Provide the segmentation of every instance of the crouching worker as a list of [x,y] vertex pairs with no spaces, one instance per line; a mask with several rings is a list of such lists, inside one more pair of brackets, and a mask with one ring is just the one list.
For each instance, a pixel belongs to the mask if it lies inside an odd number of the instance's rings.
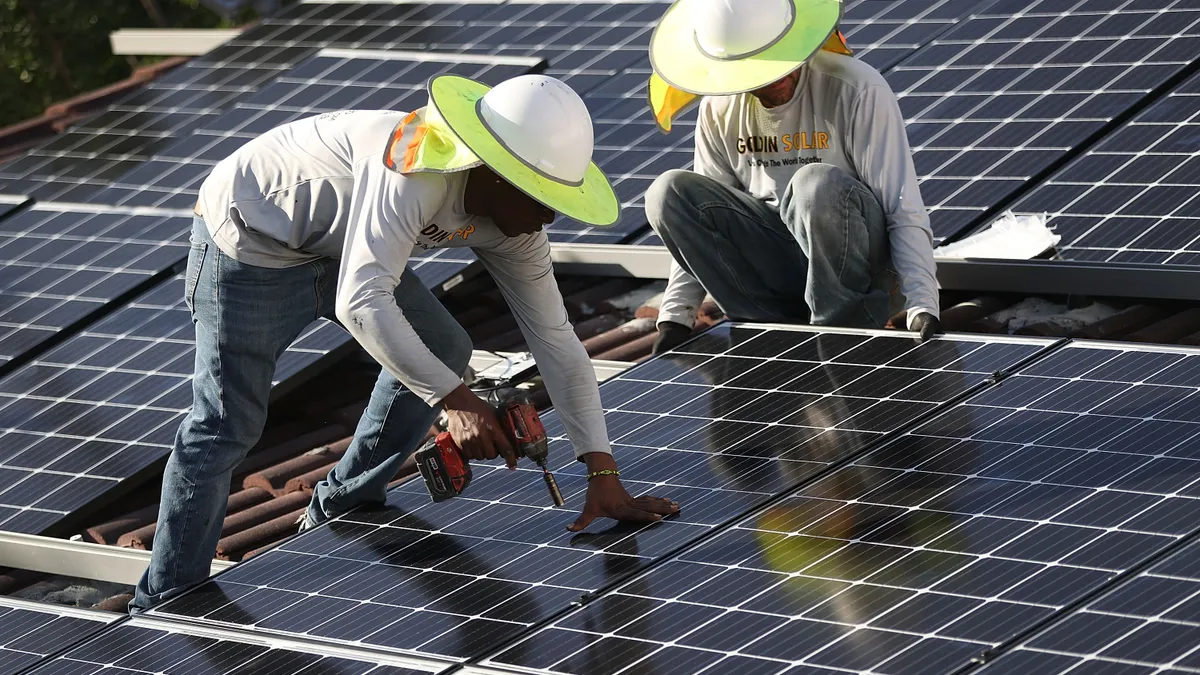
[[841,16],[841,0],[678,0],[663,16],[652,37],[650,102],[661,129],[669,131],[672,118],[700,97],[692,171],[674,170],[659,176],[646,194],[646,216],[674,258],[658,321],[660,335],[654,350],[658,354],[686,340],[706,290],[731,319],[882,329],[894,311],[891,296],[898,274],[908,327],[925,339],[940,331],[931,228],[919,191],[902,116],[895,95],[878,71],[854,58],[836,28]]
[[598,516],[646,523],[677,512],[677,504],[654,496],[630,497],[615,471],[593,367],[571,326],[551,268],[550,247],[542,228],[559,213],[600,227],[615,222],[619,205],[606,177],[592,161],[593,134],[590,116],[578,94],[553,77],[526,75],[489,87],[460,77],[440,76],[429,83],[430,104],[414,112],[348,111],[329,113],[283,125],[248,143],[216,166],[201,188],[187,273],[186,298],[195,323],[196,351],[192,412],[181,424],[166,470],[151,564],[137,586],[130,612],[141,611],[206,579],[222,527],[231,473],[262,434],[276,359],[309,323],[332,313],[383,368],[347,453],[315,491],[301,527],[312,527],[363,504],[384,502],[386,485],[423,438],[441,408],[447,412],[450,433],[469,458],[517,461],[491,409],[461,382],[473,349],[466,333],[406,264],[414,249],[470,246],[496,281],[516,317],[580,461],[586,463],[589,479],[583,513],[567,528],[578,532]]

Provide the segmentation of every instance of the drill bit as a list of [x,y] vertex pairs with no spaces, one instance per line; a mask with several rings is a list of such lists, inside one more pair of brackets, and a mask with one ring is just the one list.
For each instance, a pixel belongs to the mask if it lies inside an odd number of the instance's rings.
[[543,478],[555,506],[563,506],[565,502],[558,487],[555,479],[552,474],[548,469],[545,460],[537,462],[543,471]]

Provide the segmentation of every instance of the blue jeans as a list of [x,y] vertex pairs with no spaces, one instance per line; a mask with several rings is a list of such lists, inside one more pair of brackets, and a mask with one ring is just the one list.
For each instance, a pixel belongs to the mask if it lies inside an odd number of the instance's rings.
[[748,194],[691,171],[671,170],[658,177],[645,195],[648,221],[678,263],[698,280],[730,319],[767,322],[807,322],[812,324],[864,328],[882,328],[892,313],[890,293],[896,279],[891,269],[886,224],[881,205],[866,186],[842,170],[827,164],[815,163],[798,168],[786,188],[778,211]]
[[[192,410],[180,425],[163,477],[162,494],[150,565],[138,584],[129,611],[140,612],[208,578],[225,514],[232,472],[260,437],[266,421],[268,401],[277,359],[306,327],[320,317],[333,315],[338,261],[326,258],[283,269],[257,267],[237,262],[218,250],[201,218],[195,218],[187,270],[185,296],[195,327],[196,344]],[[380,374],[347,453],[315,491],[307,516],[318,523],[364,503],[384,501],[387,484],[423,438],[438,413],[384,370]],[[405,272],[394,294],[408,321],[430,350],[455,372],[465,373],[473,347],[468,335],[410,269]]]

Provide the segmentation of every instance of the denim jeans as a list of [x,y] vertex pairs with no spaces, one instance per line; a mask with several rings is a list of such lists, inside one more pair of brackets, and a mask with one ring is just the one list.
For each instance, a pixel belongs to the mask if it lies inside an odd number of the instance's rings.
[[768,322],[807,322],[812,324],[864,328],[882,328],[892,313],[890,292],[895,283],[895,272],[891,270],[886,224],[881,205],[866,186],[842,170],[827,164],[815,163],[799,167],[786,188],[778,211],[752,196],[691,171],[673,170],[659,176],[645,195],[648,220],[678,263],[701,283],[728,317],[733,319]]
[[[187,268],[185,298],[194,322],[196,343],[192,410],[180,425],[165,471],[151,562],[137,586],[129,611],[142,611],[207,579],[224,520],[232,472],[260,437],[266,421],[268,400],[277,359],[304,328],[320,317],[333,315],[338,261],[326,258],[283,269],[255,267],[237,262],[218,250],[201,218],[195,219]],[[384,501],[386,486],[429,429],[438,411],[410,392],[385,370],[381,372],[347,453],[315,491],[307,514],[316,524],[364,503]],[[457,373],[465,372],[473,347],[467,334],[411,270],[405,270],[394,296],[413,328],[433,353]]]

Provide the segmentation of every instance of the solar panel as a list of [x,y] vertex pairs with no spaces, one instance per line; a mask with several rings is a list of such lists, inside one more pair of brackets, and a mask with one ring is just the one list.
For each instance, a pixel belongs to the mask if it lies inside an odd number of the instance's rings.
[[572,535],[564,529],[582,507],[586,486],[584,466],[575,460],[555,413],[542,416],[552,439],[551,461],[567,504],[564,509],[552,509],[536,470],[505,471],[494,462],[475,464],[475,479],[462,497],[433,504],[419,480],[392,490],[385,509],[352,514],[294,538],[233,568],[189,593],[153,609],[151,615],[335,643],[351,642],[386,650],[458,661],[480,653],[587,594],[617,581],[740,514],[983,382],[992,372],[1008,369],[1044,349],[1051,341],[957,337],[921,344],[892,332],[814,330],[723,325],[689,344],[684,351],[644,363],[600,385],[608,428],[629,492],[667,495],[684,505],[680,516],[645,528],[623,527]]
[[1196,374],[1200,351],[1125,347],[1110,344],[1070,343],[920,424],[900,437],[823,476],[538,632],[482,663],[564,673],[593,673],[591,663],[604,663],[605,673],[638,663],[631,672],[651,672],[656,664],[688,662],[689,672],[792,673],[876,672],[897,675],[957,672],[979,654],[1046,619],[1194,530],[1200,511],[1199,412]]
[[941,240],[977,223],[982,216],[1026,188],[1032,178],[1076,151],[1120,116],[1187,68],[1200,46],[1200,9],[1188,0],[1001,0],[962,22],[893,68],[886,77],[900,98],[925,203],[929,207],[935,236]]
[[1191,265],[1200,264],[1200,201],[1195,200],[1195,185],[1200,182],[1200,161],[1196,157],[1197,112],[1200,108],[1200,76],[1193,76],[1021,199],[1012,208],[1019,213],[1049,213],[1051,225],[1062,238],[1057,250],[1062,259],[1123,263],[1161,263]]
[[190,208],[212,166],[229,155],[246,142],[282,124],[321,113],[344,109],[411,110],[425,105],[427,98],[424,88],[431,75],[451,72],[493,84],[537,67],[538,59],[495,58],[486,60],[461,55],[420,52],[360,51],[329,49],[303,60],[213,119],[195,127],[193,133],[121,177],[94,198],[99,202],[126,205],[171,205]]
[[43,663],[28,672],[43,675],[126,675],[163,673],[203,675],[286,673],[290,675],[419,675],[439,672],[436,665],[346,650],[315,650],[310,646],[200,630],[185,626],[165,625],[138,618],[110,628],[95,638]]
[[[245,91],[245,86],[207,86],[202,82],[180,83],[182,75],[177,71],[131,94],[8,163],[0,165],[0,193],[28,195],[42,201],[86,202],[100,189],[152,157],[176,139],[215,115],[220,108]],[[195,72],[193,68],[180,68],[185,73]]]
[[119,617],[115,615],[57,606],[40,605],[0,596],[0,673],[7,675],[15,674],[45,657],[94,634]]
[[193,216],[188,212],[94,208],[85,205],[39,204],[0,222],[0,368],[35,353],[52,339],[60,339],[99,314],[106,306],[130,293],[146,288],[186,258]]
[[[0,379],[0,530],[34,533],[44,532],[72,514],[129,487],[169,454],[179,422],[191,406],[191,379],[194,363],[194,331],[189,312],[183,300],[182,275],[162,283],[45,354]],[[298,372],[349,343],[341,327],[322,319],[304,332],[279,361],[274,383],[292,379]]]
[[1156,673],[1173,675],[1200,672],[1200,542],[1194,542],[1061,619],[1048,629],[1040,632],[979,671],[988,675],[1035,673],[1047,675],[1090,672],[1110,674]]

